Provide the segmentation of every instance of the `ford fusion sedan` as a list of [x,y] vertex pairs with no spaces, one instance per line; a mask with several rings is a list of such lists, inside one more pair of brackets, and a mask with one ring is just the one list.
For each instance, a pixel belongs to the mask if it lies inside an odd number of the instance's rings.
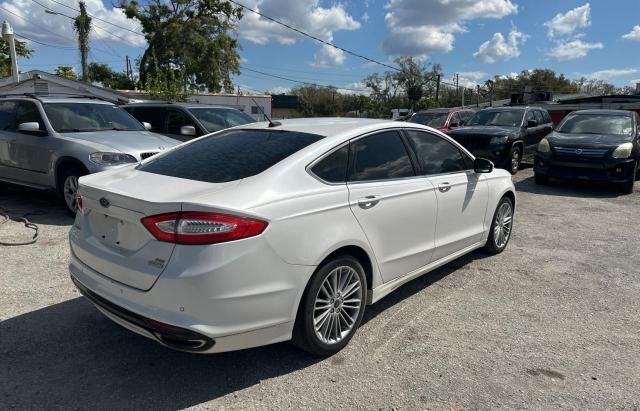
[[514,174],[520,169],[523,158],[532,161],[538,144],[554,127],[547,111],[538,107],[528,107],[524,106],[516,107],[510,106],[484,109],[478,112],[461,128],[448,132],[448,135],[461,144],[475,155],[492,160],[497,166],[505,169]]
[[606,181],[620,185],[624,193],[632,194],[639,170],[640,156],[640,116],[635,112],[618,110],[583,110],[573,112],[566,116],[554,132],[540,142],[534,165],[535,182],[539,184],[547,184],[550,178]]
[[440,132],[417,124],[361,119],[302,119],[248,125],[200,137],[139,164],[81,178],[78,202],[80,209],[70,233],[71,277],[78,289],[114,322],[173,349],[204,353],[234,350],[291,340],[299,347],[319,356],[331,355],[346,346],[360,324],[367,305],[376,302],[406,282],[480,247],[493,254],[505,250],[512,232],[516,196],[509,172],[494,169],[490,161],[478,158]]

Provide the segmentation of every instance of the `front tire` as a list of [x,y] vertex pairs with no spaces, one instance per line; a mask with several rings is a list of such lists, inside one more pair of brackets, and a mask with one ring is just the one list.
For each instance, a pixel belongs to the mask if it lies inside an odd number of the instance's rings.
[[509,152],[509,156],[506,163],[506,169],[514,176],[520,168],[522,160],[522,151],[519,145],[514,145]]
[[512,200],[508,197],[503,197],[497,205],[493,218],[488,239],[484,249],[487,252],[491,254],[497,254],[502,252],[506,247],[510,239],[513,226],[514,206]]
[[367,282],[363,267],[358,260],[349,255],[342,255],[334,258],[320,266],[311,278],[301,302],[295,324],[292,341],[294,345],[314,355],[325,357],[333,355],[346,346],[359,326],[364,315],[367,293]]
[[87,172],[78,167],[71,167],[63,170],[59,177],[58,185],[59,189],[59,194],[65,203],[66,209],[71,216],[75,216],[77,210],[76,195],[78,188],[78,181],[80,177],[86,175]]

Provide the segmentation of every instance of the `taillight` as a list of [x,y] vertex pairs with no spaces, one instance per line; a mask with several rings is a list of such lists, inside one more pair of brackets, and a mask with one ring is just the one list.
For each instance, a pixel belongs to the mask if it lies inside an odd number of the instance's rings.
[[81,213],[82,214],[84,214],[83,202],[82,195],[81,197],[80,193],[76,192],[76,201],[77,211]]
[[237,240],[251,237],[261,234],[266,228],[269,223],[260,220],[225,214],[200,212],[176,212],[147,217],[142,219],[142,223],[155,238],[162,241],[188,245],[198,245],[213,244]]

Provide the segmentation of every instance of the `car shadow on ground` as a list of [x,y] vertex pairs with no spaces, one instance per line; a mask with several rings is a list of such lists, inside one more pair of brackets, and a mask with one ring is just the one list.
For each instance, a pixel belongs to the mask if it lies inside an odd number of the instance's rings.
[[582,181],[567,181],[551,179],[548,184],[544,185],[536,184],[532,176],[514,183],[517,191],[544,195],[579,198],[615,198],[622,195],[620,186],[610,183],[604,182]]
[[[263,380],[294,372],[322,361],[285,343],[235,352],[210,355],[190,354],[172,351],[116,325],[101,314],[85,298],[76,298],[5,320],[0,323],[0,395],[6,408],[26,409],[83,409],[89,407],[99,409],[177,409],[196,405],[258,384]],[[472,261],[484,257],[483,253],[472,253],[400,287],[375,305],[367,307],[364,319],[366,323],[401,301],[421,291]]]
[[66,210],[62,200],[58,198],[55,193],[16,186],[0,182],[0,213],[7,214],[13,219],[25,216],[30,221],[37,224],[52,225],[60,226],[73,224],[73,219]]

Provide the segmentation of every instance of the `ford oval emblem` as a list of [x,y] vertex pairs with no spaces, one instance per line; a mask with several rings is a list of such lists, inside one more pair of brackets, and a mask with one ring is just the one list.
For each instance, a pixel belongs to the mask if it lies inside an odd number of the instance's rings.
[[575,153],[578,155],[582,154],[583,150],[581,149],[577,149],[576,148]]
[[100,198],[99,202],[102,207],[107,208],[110,206],[110,201],[105,198]]

